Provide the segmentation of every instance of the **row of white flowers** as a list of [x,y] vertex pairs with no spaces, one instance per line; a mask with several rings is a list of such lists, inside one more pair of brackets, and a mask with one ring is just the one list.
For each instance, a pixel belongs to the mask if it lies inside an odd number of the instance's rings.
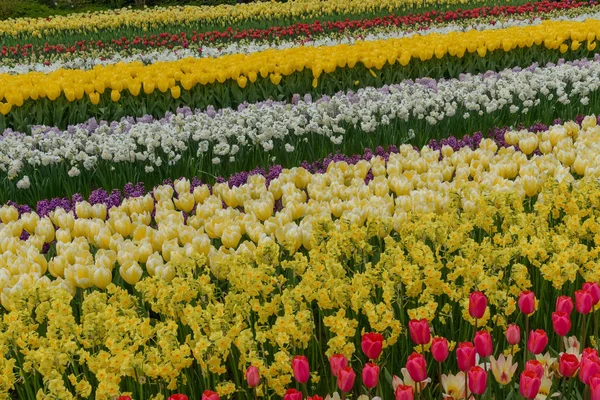
[[86,123],[61,131],[55,128],[33,127],[31,135],[6,130],[0,139],[0,170],[11,179],[21,178],[29,171],[46,166],[64,163],[71,176],[79,175],[81,170],[92,170],[100,164],[137,163],[148,172],[165,163],[177,164],[193,143],[197,156],[215,164],[225,161],[233,162],[246,151],[283,152],[303,151],[298,145],[317,135],[339,145],[348,139],[347,128],[354,127],[366,135],[389,123],[425,121],[429,127],[451,117],[469,119],[500,111],[505,115],[528,112],[542,102],[567,104],[576,98],[578,103],[587,104],[591,95],[600,88],[600,55],[594,60],[583,60],[540,67],[533,65],[526,69],[513,69],[476,75],[462,75],[460,79],[443,80],[421,79],[381,88],[366,88],[312,101],[309,96],[295,96],[291,103],[268,102],[241,105],[236,111],[231,109],[198,111],[183,110],[159,120],[146,117],[136,120],[129,118],[109,124]]
[[[310,46],[315,47],[354,43],[358,41],[373,41],[385,39],[409,37],[417,34],[422,35],[437,33],[441,34],[474,30],[487,30],[502,29],[517,26],[531,26],[541,24],[542,19],[516,19],[512,18],[502,21],[497,21],[493,24],[485,23],[464,26],[459,24],[450,24],[439,27],[432,27],[421,31],[403,30],[395,27],[391,30],[387,28],[382,30],[376,30],[364,36],[326,37],[320,39],[301,42],[292,40],[272,42],[262,41],[258,42],[252,41],[245,43],[235,43],[225,46],[203,47],[201,52],[196,49],[158,50],[149,52],[125,56],[118,53],[113,54],[109,57],[98,58],[94,57],[55,61],[47,65],[43,63],[19,64],[12,66],[0,66],[0,73],[17,74],[22,74],[34,71],[48,73],[60,69],[91,69],[95,66],[137,61],[147,64],[165,61],[173,61],[185,58],[212,58],[230,54],[248,54],[273,49],[283,49],[301,46]],[[562,20],[583,21],[590,18],[600,18],[600,12],[579,15],[575,17],[562,16],[552,18],[548,20]]]

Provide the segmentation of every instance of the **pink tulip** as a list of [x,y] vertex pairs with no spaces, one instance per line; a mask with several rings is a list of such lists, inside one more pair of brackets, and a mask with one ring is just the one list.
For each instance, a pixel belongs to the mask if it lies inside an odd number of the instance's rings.
[[526,362],[524,371],[531,371],[535,373],[538,378],[542,379],[543,376],[545,371],[544,367],[539,361],[535,360],[530,360]]
[[284,399],[282,400],[302,400],[303,398],[303,394],[297,390],[293,388],[289,388],[284,395]]
[[483,293],[479,291],[475,291],[470,294],[469,299],[469,313],[471,317],[475,319],[479,319],[484,316],[487,305],[487,298]]
[[567,296],[559,296],[556,301],[556,311],[559,312],[563,312],[567,314],[568,315],[570,315],[574,307],[573,301],[571,297]]
[[414,390],[412,386],[400,385],[396,387],[395,394],[395,400],[414,400]]
[[585,284],[584,282],[582,289],[587,292],[592,296],[594,306],[600,302],[600,285],[596,282],[586,282]]
[[481,357],[488,357],[493,354],[493,349],[492,338],[489,332],[485,330],[477,331],[474,338],[474,345],[478,355]]
[[425,358],[420,354],[413,352],[408,358],[407,362],[406,367],[411,378],[416,382],[421,382],[427,379],[426,362]]
[[530,315],[534,313],[535,309],[535,294],[531,291],[523,291],[520,295],[518,301],[518,305],[522,313],[526,315]]
[[528,339],[527,348],[532,354],[539,354],[543,352],[548,343],[548,338],[545,331],[540,329],[534,330],[536,331],[531,331]]
[[352,368],[348,366],[341,369],[338,374],[338,379],[337,381],[338,387],[341,391],[346,393],[351,391],[355,381],[356,375]]
[[599,373],[600,373],[600,365],[597,359],[589,358],[584,358],[583,355],[581,360],[580,365],[579,377],[580,381],[589,386],[589,384],[591,377]]
[[600,374],[597,374],[590,378],[590,385],[589,383],[591,394],[591,400],[600,400]]
[[505,334],[507,341],[510,345],[515,345],[519,343],[520,341],[520,329],[517,325],[513,324],[512,324],[507,327]]
[[562,376],[566,377],[571,378],[575,376],[579,368],[580,364],[578,358],[574,354],[564,353],[559,357],[559,372]]
[[539,391],[541,384],[541,380],[534,372],[530,371],[524,371],[520,377],[520,381],[519,388],[521,395],[527,399],[531,400],[535,398]]
[[254,387],[258,386],[260,382],[260,374],[258,368],[254,366],[249,366],[246,372],[246,379],[249,387],[253,388]]
[[363,367],[362,374],[362,380],[365,386],[369,389],[376,387],[379,379],[380,367],[373,363],[368,363]]
[[306,357],[298,355],[293,358],[292,363],[292,368],[294,377],[297,382],[302,383],[307,383],[310,374],[310,370],[308,361]]
[[205,390],[202,395],[202,400],[219,400],[219,397],[218,393],[209,390]]
[[372,333],[367,333],[362,336],[361,348],[365,354],[369,359],[376,360],[382,352],[383,343],[384,337],[379,333],[370,332]]
[[419,320],[411,320],[408,325],[411,338],[414,343],[418,345],[424,345],[430,343],[430,331],[429,324],[426,318]]
[[473,344],[470,342],[463,342],[459,344],[456,350],[456,356],[459,369],[464,372],[468,371],[471,367],[475,366],[476,360],[476,351]]
[[478,366],[473,366],[475,367],[470,368],[468,372],[468,382],[469,390],[474,394],[481,395],[486,391],[487,385],[487,373],[482,368]]
[[444,362],[447,358],[449,354],[448,342],[446,338],[437,337],[432,340],[430,350],[434,359],[439,362]]
[[589,292],[582,290],[577,290],[575,293],[576,304],[576,308],[577,312],[585,315],[590,313],[593,307],[593,300],[592,296]]
[[340,370],[345,367],[348,366],[348,360],[344,355],[340,354],[334,354],[329,358],[331,372],[334,377],[337,377]]
[[564,337],[568,333],[571,328],[571,322],[569,317],[567,313],[561,312],[553,312],[552,315],[552,321],[554,330],[557,335]]

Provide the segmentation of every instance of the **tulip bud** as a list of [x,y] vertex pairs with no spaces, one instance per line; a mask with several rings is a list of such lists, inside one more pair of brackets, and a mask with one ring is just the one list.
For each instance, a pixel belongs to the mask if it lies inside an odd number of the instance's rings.
[[517,325],[513,324],[512,324],[507,327],[505,334],[507,341],[510,345],[515,345],[519,343],[520,341],[520,329]]
[[126,395],[122,395],[124,396],[120,396],[116,399],[119,400],[132,400],[130,396]]
[[534,372],[530,371],[524,371],[521,375],[520,379],[519,390],[522,396],[526,398],[531,400],[537,397],[541,384],[541,380]]
[[577,290],[575,293],[575,301],[577,313],[578,312],[585,315],[590,313],[593,307],[593,299],[592,295],[588,292],[583,290]]
[[487,305],[487,298],[483,293],[479,291],[475,291],[470,294],[469,301],[469,313],[472,318],[479,319],[484,316]]
[[596,282],[590,283],[592,282],[586,282],[585,284],[584,282],[582,289],[587,292],[592,296],[594,306],[600,302],[600,285]]
[[545,372],[544,367],[539,361],[535,360],[528,360],[525,365],[525,371],[531,371],[535,373],[538,378],[542,379],[544,375]]
[[284,395],[284,399],[282,400],[302,400],[303,398],[302,392],[300,392],[295,389],[291,388],[292,389],[288,389]]
[[188,397],[186,395],[182,394],[173,394],[167,399],[170,400],[188,400]]
[[475,367],[470,368],[468,372],[468,382],[469,390],[474,394],[481,395],[486,391],[487,385],[487,373],[482,368],[478,366],[473,366]]
[[412,386],[400,385],[396,387],[395,394],[395,400],[414,400],[414,390]]
[[249,366],[246,372],[246,379],[249,387],[255,387],[259,385],[260,381],[260,374],[258,368],[254,366]]
[[571,297],[567,296],[559,296],[556,301],[556,311],[558,312],[562,312],[568,315],[570,315],[574,307],[573,301]]
[[382,352],[383,341],[383,337],[380,333],[370,332],[372,333],[367,333],[362,336],[361,347],[364,353],[369,359],[376,360]]
[[573,354],[567,353],[563,353],[559,359],[559,373],[564,377],[573,378],[577,372],[579,368],[579,361],[577,357]]
[[444,362],[447,358],[449,354],[448,342],[446,338],[437,337],[432,340],[430,350],[434,359],[439,362]]
[[526,315],[530,315],[534,313],[535,309],[535,294],[530,291],[523,291],[520,295],[518,301],[518,305],[522,313]]
[[429,324],[426,318],[419,320],[411,320],[408,325],[409,325],[410,336],[412,340],[415,344],[420,345],[428,344],[430,340],[430,331]]
[[345,367],[348,366],[348,360],[344,355],[340,354],[334,354],[329,358],[331,372],[334,377],[337,377],[340,370]]
[[545,331],[540,329],[530,331],[527,345],[527,349],[533,354],[539,354],[543,352],[548,343],[548,339],[547,335]]
[[481,330],[476,333],[474,339],[474,343],[477,353],[481,357],[488,357],[493,354],[493,347],[492,338],[489,332],[485,330]]
[[476,360],[476,351],[473,344],[470,342],[464,342],[459,344],[456,350],[456,356],[459,369],[464,372],[468,371],[471,367],[475,366]]
[[427,374],[426,361],[424,357],[420,353],[413,352],[408,358],[406,368],[412,380],[416,382],[421,382],[427,379]]
[[362,372],[362,376],[363,384],[369,389],[374,388],[378,384],[380,369],[380,367],[373,363],[367,363],[363,368]]
[[202,400],[219,400],[219,396],[218,393],[209,390],[205,390],[202,395]]
[[571,328],[571,322],[567,313],[561,312],[553,312],[552,315],[552,321],[554,330],[557,335],[564,337],[568,333]]
[[295,356],[292,362],[292,368],[294,377],[297,382],[301,383],[305,383],[308,381],[310,373],[309,364],[307,358],[304,356]]
[[346,393],[351,391],[355,381],[356,375],[352,368],[348,366],[341,369],[338,374],[338,378],[337,383],[338,387],[341,391]]

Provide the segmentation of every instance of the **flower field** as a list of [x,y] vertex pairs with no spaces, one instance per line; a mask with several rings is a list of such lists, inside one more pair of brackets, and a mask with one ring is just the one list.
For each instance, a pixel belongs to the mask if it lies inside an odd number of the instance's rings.
[[600,47],[600,6],[594,1],[510,1],[500,4],[486,0],[293,0],[218,6],[185,6],[118,10],[54,17],[0,21],[0,399],[197,400],[400,400],[427,399],[458,400],[542,399],[600,400],[599,312],[600,306]]

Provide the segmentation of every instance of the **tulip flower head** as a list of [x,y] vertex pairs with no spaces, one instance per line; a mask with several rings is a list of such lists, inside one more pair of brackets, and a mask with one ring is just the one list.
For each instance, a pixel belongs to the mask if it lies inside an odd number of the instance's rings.
[[431,338],[430,332],[429,323],[427,319],[423,319],[419,320],[411,320],[408,325],[411,338],[414,343],[418,345],[424,345],[429,343]]
[[477,331],[474,338],[474,345],[478,355],[481,357],[488,357],[493,354],[493,347],[492,338],[489,332],[485,330]]
[[600,373],[600,362],[597,357],[588,357],[582,356],[580,363],[579,378],[580,381],[589,386],[589,384],[591,377],[599,373]]
[[541,384],[541,380],[534,372],[530,371],[524,371],[520,377],[519,390],[522,396],[529,400],[536,398],[540,388]]
[[188,400],[188,396],[187,396],[183,394],[173,394],[167,399],[170,400]]
[[573,301],[571,297],[567,296],[559,296],[556,301],[556,311],[558,312],[562,312],[568,315],[570,315],[574,307]]
[[283,400],[302,400],[303,398],[302,392],[299,391],[293,388],[290,388],[285,392]]
[[593,307],[593,300],[592,295],[588,292],[584,290],[577,290],[575,293],[575,304],[577,312],[585,315],[590,313]]
[[219,400],[219,397],[218,393],[209,390],[205,390],[202,395],[202,400]]
[[528,316],[532,315],[535,312],[536,302],[535,294],[531,291],[523,291],[520,295],[518,300],[518,304],[520,311],[524,314]]
[[517,369],[519,363],[512,363],[512,354],[505,358],[504,354],[500,354],[497,360],[492,356],[490,356],[491,371],[495,379],[499,384],[504,385],[509,384],[512,380],[513,376]]
[[552,321],[554,330],[556,334],[562,337],[566,336],[570,330],[572,325],[570,320],[569,315],[563,312],[553,312],[552,315]]
[[395,388],[395,400],[414,400],[414,391],[413,387],[404,385],[401,385]]
[[456,356],[459,369],[464,372],[468,371],[471,367],[475,366],[476,362],[476,350],[474,346],[471,342],[463,342],[459,344],[456,350]]
[[309,378],[310,372],[309,364],[307,358],[304,356],[298,356],[300,355],[294,357],[292,361],[292,368],[294,377],[297,382],[302,383],[307,383]]
[[132,400],[130,396],[126,395],[121,395],[123,396],[120,396],[116,399],[119,400]]
[[246,379],[249,387],[253,388],[254,387],[258,386],[260,382],[260,374],[258,368],[254,366],[249,366],[246,372]]
[[580,365],[579,360],[575,355],[567,353],[563,353],[559,359],[559,373],[564,377],[572,378],[576,375]]
[[370,332],[372,333],[367,333],[362,336],[361,347],[363,352],[369,359],[376,360],[382,352],[384,338],[380,333]]
[[345,367],[348,366],[348,360],[344,355],[340,354],[334,354],[329,358],[331,372],[334,377],[337,377],[340,370]]
[[591,399],[594,400],[599,400],[600,398],[600,374],[596,374],[590,378],[589,386],[590,386],[591,395]]
[[348,366],[341,369],[338,374],[337,384],[339,389],[343,392],[349,392],[352,390],[356,376],[356,374],[353,369],[349,366]]
[[424,357],[420,353],[413,352],[408,358],[407,362],[406,367],[411,378],[416,382],[421,382],[427,379],[427,370],[426,361]]
[[430,348],[431,353],[434,359],[439,362],[444,362],[447,358],[449,354],[449,347],[447,339],[439,337],[435,337],[437,338],[433,338]]
[[512,324],[507,327],[505,334],[507,341],[510,345],[515,345],[519,343],[520,341],[520,329],[517,325],[513,324]]
[[313,396],[309,396],[308,395],[307,400],[324,400],[321,396],[315,395]]
[[369,389],[371,389],[377,386],[379,379],[380,367],[373,363],[368,363],[363,367],[362,374],[362,380],[364,385]]
[[583,284],[582,289],[587,292],[592,296],[592,302],[594,306],[600,302],[600,285],[596,282],[587,282]]
[[530,371],[534,372],[541,380],[543,378],[545,371],[544,367],[539,361],[535,360],[528,360],[525,365],[525,371]]
[[533,354],[539,354],[543,352],[546,347],[548,343],[548,339],[547,335],[545,331],[540,329],[530,331],[530,332],[527,344],[527,350]]
[[469,313],[471,317],[475,319],[479,319],[484,316],[487,305],[487,298],[483,293],[479,291],[475,291],[470,294],[469,299]]
[[470,368],[468,372],[468,382],[469,390],[474,394],[481,395],[486,391],[487,385],[487,372],[482,369],[482,368],[478,366],[473,366],[475,367]]

